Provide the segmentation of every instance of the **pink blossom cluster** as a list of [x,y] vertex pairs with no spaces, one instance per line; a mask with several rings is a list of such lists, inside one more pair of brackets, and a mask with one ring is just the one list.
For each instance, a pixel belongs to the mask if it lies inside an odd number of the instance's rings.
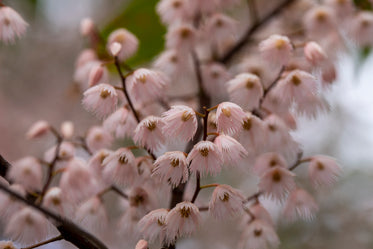
[[[241,238],[234,247],[241,248],[262,249],[278,247],[280,243],[275,224],[262,202],[263,198],[269,198],[283,205],[283,219],[289,221],[313,219],[319,208],[313,196],[320,188],[332,186],[342,172],[335,159],[324,155],[304,155],[301,145],[292,136],[300,116],[314,118],[321,112],[328,110],[327,97],[328,89],[337,76],[333,63],[339,49],[343,49],[345,34],[359,46],[373,45],[373,13],[355,10],[352,1],[327,0],[324,4],[284,2],[291,13],[306,8],[303,19],[302,36],[277,29],[259,40],[249,54],[242,52],[242,60],[231,64],[231,55],[242,48],[238,44],[254,31],[242,34],[239,21],[227,14],[240,7],[242,1],[230,0],[161,0],[156,7],[162,21],[167,27],[165,49],[150,67],[133,69],[126,63],[138,50],[139,42],[135,35],[123,27],[113,31],[105,44],[107,51],[104,59],[96,49],[98,30],[92,19],[84,19],[81,24],[81,35],[90,38],[92,46],[82,51],[76,60],[74,79],[83,92],[82,106],[100,119],[100,124],[92,126],[83,136],[77,135],[72,122],[64,122],[59,130],[46,121],[37,121],[27,132],[27,139],[38,139],[52,134],[57,140],[56,145],[45,152],[44,158],[24,157],[14,162],[1,183],[25,197],[34,197],[34,203],[74,222],[101,240],[110,248],[119,248],[126,241],[137,242],[136,249],[162,244],[166,248],[174,248],[180,238],[196,234],[208,215],[222,222],[233,217],[239,217],[244,221]],[[0,217],[5,226],[5,234],[13,241],[22,246],[40,242],[57,234],[54,220],[48,220],[42,213],[0,192]],[[7,7],[0,7],[0,39],[6,42],[23,33],[26,25],[13,11],[3,15]],[[258,178],[257,192],[252,192],[229,185],[220,178],[226,170],[251,174]],[[207,201],[198,194],[208,188],[214,189]],[[106,196],[109,191],[117,195],[116,203],[110,202]],[[108,72],[108,64],[114,65],[117,71],[116,77]],[[306,171],[309,182],[304,182],[297,174]],[[1,248],[16,248],[12,242],[5,241]],[[252,16],[253,26],[261,22],[260,16]],[[184,95],[185,90],[192,90],[192,94]],[[249,4],[250,9],[256,11],[254,5]],[[9,23],[8,32],[3,28]]]

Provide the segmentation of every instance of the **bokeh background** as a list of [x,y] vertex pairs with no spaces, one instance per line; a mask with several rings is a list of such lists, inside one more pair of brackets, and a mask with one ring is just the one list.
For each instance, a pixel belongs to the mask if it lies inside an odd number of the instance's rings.
[[[81,93],[76,89],[73,80],[75,58],[87,43],[79,34],[79,21],[85,17],[91,17],[105,36],[116,27],[124,26],[136,34],[142,43],[139,54],[129,63],[133,65],[148,63],[163,47],[163,37],[165,30],[160,24],[154,12],[155,0],[3,0],[5,4],[10,5],[20,13],[30,25],[25,37],[9,47],[0,43],[0,153],[9,161],[28,155],[40,156],[54,141],[39,142],[25,140],[25,134],[30,125],[43,118],[58,127],[64,120],[72,120],[76,125],[77,133],[83,135],[88,127],[99,122],[81,107]],[[279,232],[282,243],[280,248],[289,249],[295,248],[314,249],[318,248],[343,249],[351,248],[364,249],[373,248],[372,224],[373,220],[373,58],[371,54],[362,59],[359,50],[353,48],[338,56],[337,63],[338,78],[327,96],[330,104],[330,111],[312,120],[302,119],[299,123],[299,130],[294,136],[302,143],[306,154],[325,154],[336,157],[343,169],[343,175],[335,188],[321,192],[315,197],[320,204],[320,212],[312,222],[300,222],[293,224],[278,224]],[[240,237],[232,232],[237,230],[237,221],[222,223],[211,222],[201,228],[200,234],[194,238],[181,241],[180,248],[228,248]],[[237,177],[228,175],[229,181],[245,181],[245,176]],[[278,4],[279,0],[265,0],[266,4]],[[301,169],[297,169],[300,175],[305,174]]]

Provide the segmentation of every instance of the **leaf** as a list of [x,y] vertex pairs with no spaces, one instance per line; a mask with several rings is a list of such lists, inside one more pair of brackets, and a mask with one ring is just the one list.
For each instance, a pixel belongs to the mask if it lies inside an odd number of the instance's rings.
[[102,35],[106,40],[112,31],[122,27],[127,29],[136,35],[140,42],[139,50],[135,56],[127,61],[128,65],[135,66],[147,62],[150,60],[161,51],[163,50],[164,44],[165,27],[161,24],[158,16],[155,11],[155,7],[158,0],[132,0],[125,8],[123,12],[109,23],[103,30]]

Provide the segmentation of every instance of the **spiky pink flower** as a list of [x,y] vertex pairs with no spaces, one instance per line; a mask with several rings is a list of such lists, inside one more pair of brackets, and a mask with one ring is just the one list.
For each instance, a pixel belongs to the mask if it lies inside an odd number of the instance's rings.
[[99,179],[101,179],[103,175],[102,176],[102,172],[104,168],[103,163],[105,158],[106,158],[113,153],[112,151],[105,149],[101,149],[94,153],[88,162],[88,165],[89,167],[92,171],[95,176]]
[[89,89],[89,80],[91,71],[96,67],[97,67],[101,66],[102,62],[97,59],[93,60],[88,60],[91,58],[87,58],[88,61],[86,62],[83,61],[83,64],[77,67],[74,73],[74,82],[78,83],[80,90],[86,91],[85,90]]
[[335,159],[327,156],[322,155],[318,155],[312,157],[310,162],[308,166],[308,173],[312,184],[316,187],[327,186],[327,187],[333,185],[336,181],[338,177],[341,173],[341,169],[336,162]]
[[238,215],[242,213],[243,209],[242,203],[244,199],[243,195],[237,190],[228,185],[218,185],[215,189],[212,195],[211,199],[209,203],[209,211],[212,216],[218,219],[222,219],[233,216]]
[[294,179],[295,174],[286,169],[278,166],[268,170],[264,173],[260,179],[259,186],[260,191],[264,192],[265,194],[269,196],[273,199],[279,200],[283,200],[290,191],[295,188],[296,185]]
[[311,41],[312,42],[307,42],[305,46],[304,47],[304,53],[305,57],[312,65],[317,66],[321,66],[323,62],[327,59],[327,56],[325,52],[319,44],[315,42]]
[[200,172],[202,175],[210,173],[210,174],[215,175],[221,171],[222,157],[218,147],[213,143],[209,141],[201,141],[196,144],[188,155],[187,162],[190,166],[190,172],[195,173]]
[[189,52],[190,50],[191,52],[194,47],[196,40],[196,31],[192,25],[183,23],[181,24],[176,24],[170,27],[170,28],[166,35],[166,47],[170,49],[174,49]]
[[238,140],[243,146],[249,150],[256,151],[262,147],[263,143],[263,138],[265,134],[264,129],[264,125],[262,120],[255,116],[250,113],[245,113],[245,117],[243,119],[242,127],[241,131],[238,136]]
[[[95,194],[98,190],[97,182],[92,173],[84,161],[80,159],[74,158],[69,163],[62,175],[60,181],[59,186],[68,199],[75,203],[79,202]],[[76,190],[79,189],[79,191]]]
[[169,25],[176,23],[174,22],[179,22],[186,21],[190,19],[191,19],[192,13],[191,5],[190,1],[180,0],[163,0],[158,3],[156,8],[158,13],[160,16],[163,23]]
[[2,6],[1,8],[0,6],[0,40],[1,40],[6,44],[13,43],[17,37],[19,38],[24,35],[25,32],[28,25],[20,15],[14,10],[10,7],[6,6]]
[[168,214],[168,210],[161,208],[163,209],[157,209],[152,211],[146,215],[139,221],[138,226],[140,231],[145,238],[151,242],[153,242],[158,239],[162,242],[164,240],[166,233],[165,235],[166,223],[166,218]]
[[165,142],[165,136],[162,131],[165,124],[163,120],[159,117],[152,116],[148,116],[148,117],[142,120],[138,125],[135,130],[134,139],[135,142],[141,146],[149,149],[152,151],[158,150]]
[[184,153],[179,151],[173,151],[171,152],[167,152],[163,155],[157,158],[157,159],[154,163],[155,167],[153,171],[153,176],[157,176],[161,178],[161,180],[169,181],[173,187],[177,187],[181,183],[187,182],[189,176],[187,164],[186,157]]
[[346,17],[347,17],[353,14],[355,10],[355,7],[352,0],[327,0],[326,3],[326,4],[332,8],[339,18],[343,20],[344,18],[346,21]]
[[6,226],[5,230],[5,234],[13,240],[22,245],[27,245],[34,244],[38,242],[42,241],[47,238],[51,224],[49,224],[47,219],[41,214],[33,209],[29,207],[25,207],[18,212],[13,214]]
[[42,202],[43,207],[47,208],[52,211],[64,217],[70,217],[73,213],[73,209],[72,207],[66,199],[66,197],[62,191],[59,187],[51,187],[46,193],[43,199],[43,204]]
[[183,53],[175,49],[169,49],[160,54],[160,55],[156,60],[154,63],[154,68],[161,71],[165,73],[169,76],[171,77],[175,77],[180,78],[180,74],[183,77],[188,77],[189,73],[192,69],[192,63],[191,56]]
[[261,155],[257,157],[253,168],[253,172],[254,172],[259,176],[261,176],[266,172],[274,167],[278,167],[287,168],[287,163],[286,161],[281,154],[274,152],[269,152],[267,153],[261,154]]
[[250,206],[249,209],[252,214],[255,218],[263,221],[272,226],[274,226],[274,223],[272,218],[269,212],[264,208],[262,204],[258,201],[253,205]]
[[[59,161],[67,161],[73,157],[74,157],[75,151],[75,147],[72,143],[65,141],[60,144],[59,149],[58,157]],[[57,147],[56,145],[52,147],[44,153],[44,160],[48,162],[52,162],[53,161],[55,156],[56,156],[56,151]]]
[[220,151],[223,159],[223,162],[229,164],[233,165],[236,164],[244,159],[248,154],[246,150],[237,140],[232,137],[231,137],[227,135],[221,134],[215,138],[214,143],[216,144]]
[[209,95],[219,98],[224,97],[225,99],[226,94],[227,94],[225,85],[224,85],[231,77],[230,73],[224,65],[220,63],[209,63],[207,64],[201,66],[201,67],[203,82],[203,86]]
[[219,103],[216,114],[217,120],[217,128],[218,132],[223,132],[229,135],[233,135],[240,131],[242,128],[243,120],[246,115],[242,108],[236,104],[229,102],[224,102],[220,104]]
[[42,168],[39,162],[36,158],[32,157],[27,157],[20,159],[13,163],[9,170],[8,175],[9,179],[25,187],[25,189],[30,191],[41,190],[42,186],[43,173]]
[[128,186],[132,184],[135,177],[137,175],[135,165],[135,158],[132,152],[127,148],[121,148],[114,152],[115,153],[110,154],[104,159],[102,164],[104,168],[102,172],[104,178],[109,184],[113,183],[117,184],[121,186]]
[[198,127],[197,119],[195,111],[191,108],[187,106],[183,105],[179,105],[175,106],[172,106],[170,110],[162,114],[162,117],[165,124],[163,128],[163,133],[166,134],[172,138],[179,138],[183,141],[188,141],[192,139]]
[[304,24],[307,31],[310,36],[320,38],[336,31],[336,22],[337,24],[336,18],[334,12],[330,7],[326,6],[318,5],[307,12],[304,17]]
[[82,103],[85,109],[95,114],[97,117],[102,118],[112,113],[116,108],[118,101],[118,95],[114,87],[110,85],[105,83],[101,83],[101,84],[94,86],[90,88],[84,92],[84,97]]
[[93,152],[95,152],[103,148],[107,148],[110,147],[113,141],[113,138],[110,133],[105,130],[101,127],[97,126],[94,126],[89,129],[87,133],[86,140],[87,145],[89,149]]
[[371,35],[369,35],[373,30],[373,14],[369,11],[361,11],[353,18],[350,30],[350,34],[355,42],[360,46],[362,47],[367,46],[371,46],[373,43],[373,39]]
[[136,245],[135,249],[149,249],[148,244],[148,242],[144,240],[139,240],[137,244]]
[[81,204],[76,211],[75,218],[74,220],[81,226],[86,228],[89,232],[94,233],[100,233],[104,232],[108,227],[108,219],[106,210],[102,201],[99,197],[96,196],[89,199]]
[[219,13],[215,13],[217,14],[214,14],[206,20],[206,25],[205,23],[204,29],[206,33],[204,34],[206,38],[211,39],[210,41],[215,42],[215,44],[220,41],[230,36],[234,36],[237,32],[237,21],[226,15]]
[[240,105],[246,110],[251,110],[258,107],[260,99],[263,95],[263,87],[259,77],[253,74],[247,73],[243,73],[238,75],[233,79],[227,82],[229,97],[230,95],[230,100]]
[[128,89],[135,99],[139,101],[146,101],[153,100],[162,96],[163,96],[165,87],[168,83],[168,79],[167,76],[160,72],[147,69],[141,68],[133,72],[133,74],[129,75],[127,78]]
[[136,212],[140,218],[152,210],[155,209],[156,204],[156,200],[154,198],[154,194],[153,190],[149,188],[139,187],[135,187],[129,192],[129,196],[128,198],[130,206],[136,208]]
[[132,137],[135,129],[137,125],[137,122],[132,112],[125,107],[122,107],[117,110],[108,117],[108,118],[104,120],[103,125],[104,129],[114,134],[115,137],[118,138]]
[[273,227],[265,222],[258,219],[251,221],[245,229],[242,238],[241,244],[238,249],[262,249],[277,248],[280,243],[279,239]]
[[201,221],[201,216],[198,207],[193,204],[192,202],[183,202],[179,203],[167,214],[166,221],[166,242],[170,243],[174,242],[176,238],[183,236],[187,236],[196,231]]
[[0,241],[0,249],[18,249],[13,243],[12,241]]
[[111,47],[111,45],[116,42],[120,44],[121,46],[120,52],[116,55],[120,61],[124,61],[131,57],[137,52],[139,44],[137,37],[127,30],[123,28],[121,28],[112,32],[109,36],[107,44],[107,49],[110,53]]
[[96,52],[92,49],[86,49],[82,50],[77,58],[75,63],[75,67],[78,68],[89,62],[93,61],[97,61],[98,59]]
[[[7,222],[8,222],[9,219],[13,214],[18,212],[24,205],[25,204],[21,203],[7,194],[3,192],[0,192],[0,215],[1,219]],[[26,192],[23,186],[18,184],[13,184],[9,186],[8,184],[7,184],[11,190],[12,190],[20,195],[24,197],[26,196]]]
[[314,199],[309,193],[302,189],[296,189],[289,194],[286,205],[284,209],[284,216],[291,221],[298,219],[296,218],[300,218],[307,221],[311,220],[314,216],[314,215],[318,210],[318,206]]
[[274,65],[279,66],[285,66],[289,61],[292,55],[293,51],[293,47],[289,38],[285,36],[277,35],[271,35],[269,38],[263,41],[259,44],[259,49],[264,59],[268,62]]
[[32,139],[41,137],[45,135],[51,128],[50,124],[46,121],[42,120],[39,120],[31,126],[26,134],[26,138],[28,139]]

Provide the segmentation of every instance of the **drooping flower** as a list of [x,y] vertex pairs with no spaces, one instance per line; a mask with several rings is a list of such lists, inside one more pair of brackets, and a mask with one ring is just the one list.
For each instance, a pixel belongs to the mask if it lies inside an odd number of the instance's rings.
[[20,159],[13,163],[9,170],[8,175],[9,179],[15,182],[22,185],[25,189],[30,191],[41,190],[42,186],[43,173],[42,168],[39,162],[36,158],[32,157],[26,157],[21,159]]
[[247,73],[243,73],[238,75],[233,79],[227,82],[229,97],[230,95],[230,100],[238,104],[247,110],[251,110],[258,107],[260,99],[263,95],[263,88],[259,77],[253,74]]
[[304,19],[304,24],[307,31],[310,36],[320,38],[336,31],[336,18],[334,12],[330,7],[326,6],[319,5],[311,9],[305,14]]
[[170,28],[166,35],[166,47],[170,49],[174,49],[189,52],[193,49],[195,44],[196,38],[196,31],[192,25],[184,23],[180,24],[176,24],[170,27]]
[[121,28],[112,32],[109,36],[107,45],[107,49],[110,53],[111,47],[111,45],[116,42],[120,44],[121,48],[118,54],[116,55],[120,61],[124,61],[131,57],[137,52],[139,44],[137,37],[127,30],[123,28]]
[[137,175],[135,165],[135,158],[132,152],[127,148],[121,148],[114,152],[110,154],[104,159],[102,164],[103,166],[103,172],[102,170],[103,177],[109,184],[113,183],[117,184],[121,186],[128,186],[132,184],[136,175]]
[[226,15],[219,13],[215,13],[217,14],[214,14],[206,20],[206,25],[205,23],[204,29],[206,32],[205,37],[211,39],[211,41],[216,43],[230,36],[234,36],[236,34],[237,30],[237,21]]
[[163,127],[163,133],[166,134],[172,138],[179,138],[183,141],[188,141],[192,139],[198,127],[197,119],[195,111],[191,108],[187,106],[181,105],[173,106],[169,110],[161,115],[165,124]]
[[262,154],[261,155],[257,157],[253,168],[253,172],[254,172],[259,176],[261,176],[274,167],[278,167],[287,168],[287,163],[286,161],[281,154],[274,152],[270,152]]
[[320,66],[324,63],[327,58],[327,56],[325,52],[319,44],[315,42],[311,41],[312,42],[307,42],[305,46],[304,47],[304,53],[305,57],[312,65],[316,66]]
[[104,232],[108,227],[108,220],[107,213],[102,201],[99,197],[96,196],[89,199],[81,204],[76,211],[75,218],[74,220],[83,227],[85,227],[89,232],[94,233],[100,233]]
[[260,191],[262,191],[267,195],[276,200],[282,201],[289,192],[294,189],[296,185],[294,179],[295,174],[288,170],[282,167],[277,166],[265,172],[260,179],[259,186]]
[[84,97],[82,101],[84,108],[93,113],[99,118],[103,118],[115,111],[118,101],[118,95],[114,87],[106,83],[102,83],[97,85],[90,88],[83,93]]
[[289,61],[292,55],[293,51],[293,47],[289,38],[285,36],[277,35],[271,35],[269,38],[263,41],[259,44],[259,49],[262,55],[265,60],[273,65],[280,66],[285,66]]
[[32,139],[41,137],[45,135],[51,129],[50,125],[47,121],[41,120],[39,121],[38,121],[32,125],[26,134],[27,139]]
[[133,133],[137,125],[137,122],[132,112],[125,107],[122,107],[117,110],[108,117],[108,118],[104,120],[103,125],[104,129],[105,129],[113,134],[117,138],[133,137]]
[[209,95],[219,98],[225,97],[227,94],[226,88],[224,84],[231,78],[231,75],[225,65],[224,65],[220,63],[209,63],[201,66],[201,70],[203,81],[203,86]]
[[93,126],[95,127],[92,127],[88,130],[86,138],[86,142],[88,147],[93,153],[103,148],[107,148],[110,147],[113,141],[113,136],[112,138],[111,134],[101,127],[97,126]]
[[160,16],[163,23],[169,25],[179,22],[186,21],[191,18],[192,12],[190,1],[180,0],[161,0],[157,5],[157,11]]
[[168,214],[169,211],[165,209],[157,209],[152,211],[143,217],[138,223],[139,229],[143,236],[151,242],[155,241],[157,239],[162,242],[164,240],[166,233],[165,235],[166,223],[166,218]]
[[[11,197],[11,196],[3,192],[0,192],[0,216],[2,220],[8,222],[10,217],[15,213],[19,212],[19,211],[23,206],[24,208],[24,204]],[[13,184],[9,186],[9,190],[10,189],[15,192],[24,197],[26,196],[26,192],[23,186],[18,184]]]
[[66,198],[66,196],[59,187],[51,187],[46,193],[43,199],[43,204],[42,202],[43,207],[47,208],[52,211],[64,217],[71,217],[73,213],[73,209],[72,207]]
[[307,221],[311,220],[314,216],[314,215],[318,210],[318,206],[314,199],[309,193],[302,189],[296,189],[289,194],[286,205],[284,209],[284,216],[291,221],[298,219],[296,218],[300,218]]
[[198,227],[201,221],[201,216],[198,207],[193,204],[192,202],[183,202],[179,203],[167,214],[166,221],[166,242],[170,243],[174,242],[176,238],[183,236],[187,236],[194,232]]
[[238,215],[242,213],[243,209],[242,203],[244,198],[241,193],[237,190],[228,185],[218,185],[215,189],[212,195],[211,199],[209,203],[209,211],[212,216],[218,219],[221,219]]
[[334,158],[329,157],[321,155],[317,155],[312,157],[310,162],[308,166],[308,171],[309,177],[313,186],[317,187],[326,186],[330,186],[334,184],[341,172],[341,169],[336,162]]
[[196,144],[188,155],[187,162],[190,166],[190,172],[195,173],[200,172],[202,175],[211,173],[209,174],[215,175],[221,171],[222,157],[218,147],[213,143],[209,141],[201,141]]
[[221,134],[215,138],[214,143],[216,144],[220,151],[224,162],[232,165],[236,164],[244,159],[248,154],[246,150],[237,140],[232,137],[231,137],[227,135]]
[[243,120],[246,115],[242,108],[236,104],[229,102],[224,102],[220,104],[219,103],[216,114],[217,120],[217,128],[218,132],[223,132],[229,135],[233,135],[240,131],[242,128]]
[[277,248],[280,243],[279,239],[275,231],[272,226],[258,219],[254,219],[253,221],[248,224],[244,231],[239,249],[262,249]]
[[10,7],[6,6],[1,6],[0,9],[0,40],[4,42],[6,44],[12,43],[15,41],[16,37],[20,37],[23,36],[26,31],[26,29],[28,25],[20,15],[14,10]]
[[168,83],[168,79],[167,76],[160,72],[142,68],[135,70],[131,75],[130,74],[127,78],[128,89],[135,99],[139,101],[147,101],[162,97],[164,93],[165,88]]
[[13,243],[12,241],[0,241],[0,249],[18,249]]
[[159,117],[152,116],[148,116],[148,117],[142,120],[138,125],[135,130],[134,139],[135,142],[141,146],[146,148],[152,151],[158,150],[165,142],[165,136],[162,131],[163,128],[165,124],[163,120]]
[[157,158],[157,159],[154,163],[155,167],[153,171],[153,176],[157,176],[161,178],[161,180],[168,180],[173,187],[177,187],[181,183],[187,182],[189,176],[186,157],[184,153],[179,151],[173,151],[171,152],[167,152],[163,155]]

